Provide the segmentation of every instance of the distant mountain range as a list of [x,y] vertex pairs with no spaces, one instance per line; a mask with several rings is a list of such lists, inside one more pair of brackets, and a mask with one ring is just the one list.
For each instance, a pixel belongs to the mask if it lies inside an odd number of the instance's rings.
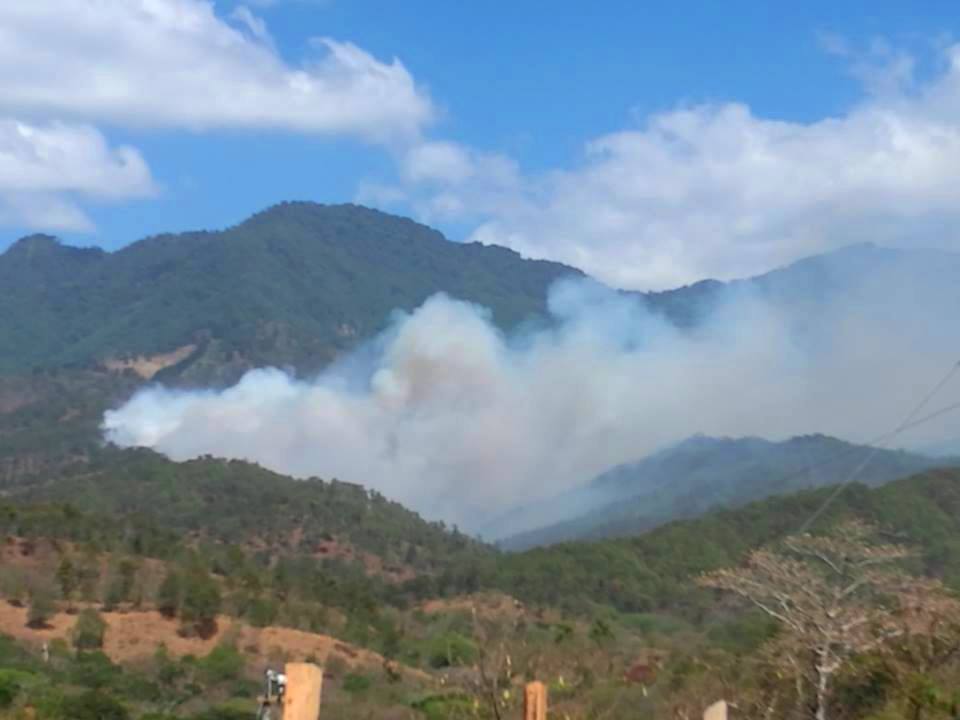
[[[359,206],[299,202],[276,205],[227,230],[160,235],[135,242],[115,252],[67,246],[50,236],[36,235],[20,239],[0,255],[0,375],[63,367],[132,369],[142,377],[197,384],[227,384],[252,367],[271,365],[312,373],[385,328],[396,310],[412,310],[438,291],[489,308],[494,322],[505,330],[546,314],[548,288],[560,278],[584,276],[579,270],[557,263],[529,260],[505,248],[447,241],[439,232],[410,220]],[[863,245],[802,261],[754,279],[727,283],[708,280],[666,292],[630,293],[678,326],[690,327],[715,310],[720,299],[744,292],[757,292],[781,304],[811,306],[811,313],[857,280],[895,264],[908,274],[960,274],[960,256],[944,253],[904,252]]]
[[[104,410],[123,400],[148,380],[194,386],[227,385],[251,367],[272,365],[310,374],[384,330],[396,310],[411,310],[440,291],[489,308],[494,322],[506,330],[546,318],[549,287],[561,278],[584,277],[579,270],[556,263],[528,260],[505,248],[450,242],[437,231],[413,221],[355,205],[323,205],[299,202],[274,206],[229,229],[150,237],[113,252],[67,246],[46,235],[21,238],[0,255],[0,486],[90,458],[101,443],[99,424]],[[779,478],[844,448],[840,441],[819,437],[766,445],[761,440],[695,440],[637,464],[616,469],[589,488],[589,497],[577,495],[582,518],[559,512],[570,498],[560,498],[543,524],[565,523],[507,543],[520,546],[569,538],[629,533],[718,505],[732,505],[774,493],[838,481],[850,464],[839,462],[785,481]],[[806,310],[793,315],[815,327],[824,311],[856,286],[894,271],[903,279],[892,301],[908,303],[929,287],[960,287],[960,255],[930,251],[903,251],[860,245],[803,260],[756,278],[725,283],[711,280],[664,292],[630,294],[678,327],[692,328],[723,306],[723,299],[754,293],[775,303]],[[863,480],[876,483],[928,467],[932,461],[916,456],[882,453]],[[949,297],[942,318],[960,312],[959,293]]]
[[[635,462],[615,467],[582,488],[564,494],[546,502],[540,513],[552,513],[557,520],[538,529],[507,537],[498,543],[505,549],[516,550],[574,540],[636,535],[673,520],[694,517],[714,509],[736,507],[768,497],[847,481],[869,455],[871,459],[855,477],[860,484],[875,486],[938,466],[960,465],[960,459],[933,458],[903,451],[879,450],[821,435],[807,435],[776,443],[758,438],[731,439],[696,436]],[[507,527],[512,519],[507,515],[500,524]]]

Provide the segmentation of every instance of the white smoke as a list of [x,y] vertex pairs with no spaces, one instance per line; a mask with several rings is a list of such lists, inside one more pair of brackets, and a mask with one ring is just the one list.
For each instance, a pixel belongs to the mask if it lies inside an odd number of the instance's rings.
[[[551,324],[507,337],[494,327],[485,309],[438,294],[411,314],[399,316],[371,352],[358,352],[308,383],[275,369],[252,370],[235,386],[224,391],[189,392],[151,386],[105,417],[106,436],[120,446],[148,446],[179,460],[206,454],[251,460],[298,477],[320,476],[362,483],[428,515],[475,530],[506,509],[571,489],[605,470],[698,432],[714,435],[755,435],[775,439],[816,431],[864,442],[891,429],[960,356],[954,330],[960,295],[954,283],[932,281],[921,289],[912,278],[875,277],[834,300],[813,296],[805,304],[770,302],[750,291],[732,293],[697,329],[682,333],[637,300],[586,282],[561,282],[550,295]],[[905,434],[897,443],[917,445],[947,442],[958,435],[955,415]],[[946,388],[931,408],[960,399],[960,381]]]

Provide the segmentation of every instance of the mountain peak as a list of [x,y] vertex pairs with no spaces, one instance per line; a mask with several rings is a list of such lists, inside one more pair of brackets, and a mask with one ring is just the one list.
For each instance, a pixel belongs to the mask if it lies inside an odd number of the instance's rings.
[[44,234],[34,234],[23,237],[16,241],[6,250],[4,254],[12,257],[21,256],[30,257],[40,254],[47,254],[58,251],[62,246],[61,242],[56,237]]

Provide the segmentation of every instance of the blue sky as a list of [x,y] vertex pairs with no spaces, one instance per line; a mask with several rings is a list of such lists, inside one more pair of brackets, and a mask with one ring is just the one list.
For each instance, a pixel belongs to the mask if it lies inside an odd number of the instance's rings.
[[[524,254],[576,264],[613,285],[662,288],[708,276],[729,277],[759,272],[797,257],[864,240],[955,247],[959,225],[949,163],[960,156],[960,58],[954,42],[960,18],[953,2],[659,3],[575,2],[475,3],[278,0],[241,3],[198,0],[106,0],[92,13],[93,0],[37,0],[31,8],[0,7],[0,66],[32,69],[0,84],[0,248],[27,232],[50,231],[74,243],[118,247],[154,232],[223,227],[280,200],[358,201],[416,217],[444,229],[454,239],[508,244]],[[307,100],[290,87],[300,76],[313,83]],[[338,60],[317,72],[314,65],[333,55]]]

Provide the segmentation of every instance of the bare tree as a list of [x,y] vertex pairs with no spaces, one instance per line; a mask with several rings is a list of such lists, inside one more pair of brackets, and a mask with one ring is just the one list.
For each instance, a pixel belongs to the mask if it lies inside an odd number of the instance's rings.
[[698,579],[702,586],[728,591],[743,597],[779,623],[782,631],[767,650],[767,657],[779,677],[793,677],[795,701],[806,717],[827,720],[837,674],[846,668],[856,656],[879,649],[891,639],[905,633],[908,611],[916,608],[916,598],[938,591],[933,583],[908,576],[895,565],[909,554],[905,547],[875,541],[876,533],[864,523],[850,522],[827,536],[800,535],[786,539],[780,548],[753,551],[743,567],[712,572]]

